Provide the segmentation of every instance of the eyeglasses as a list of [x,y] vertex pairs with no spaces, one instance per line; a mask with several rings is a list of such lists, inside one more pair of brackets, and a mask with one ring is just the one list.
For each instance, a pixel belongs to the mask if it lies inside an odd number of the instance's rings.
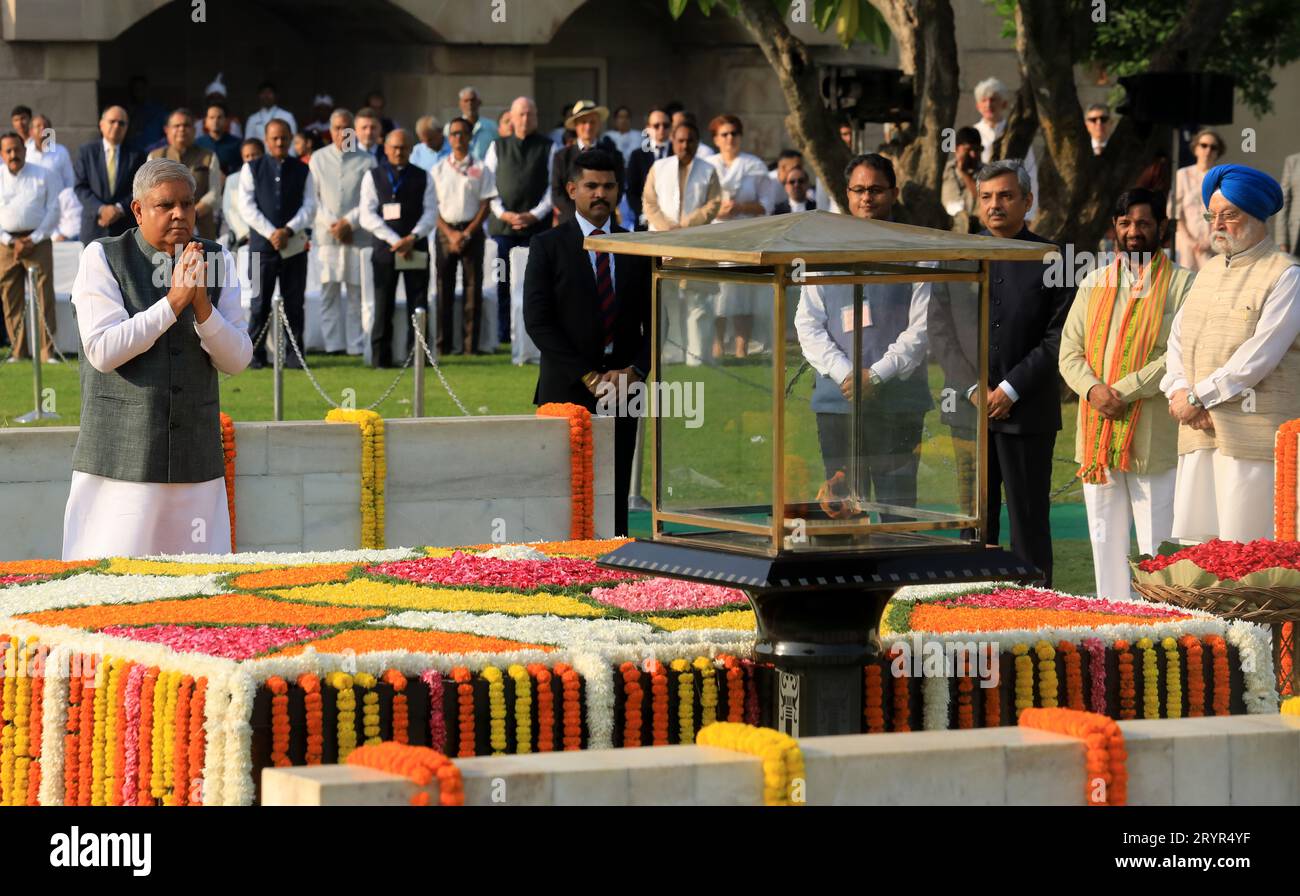
[[1211,142],[1201,142],[1196,145],[1196,148],[1204,148],[1212,150],[1218,153],[1219,149],[1218,144]]
[[875,187],[852,186],[847,188],[848,192],[856,196],[860,196],[865,193],[873,198],[878,197],[890,191],[887,188]]
[[1241,220],[1241,216],[1239,212],[1233,211],[1225,211],[1217,214],[1206,211],[1203,215],[1203,218],[1207,223],[1214,224],[1217,219],[1221,220],[1226,224],[1234,224]]
[[1090,123],[1104,123],[1110,120],[1108,115],[1104,115],[1100,116],[1090,116],[1085,120]]

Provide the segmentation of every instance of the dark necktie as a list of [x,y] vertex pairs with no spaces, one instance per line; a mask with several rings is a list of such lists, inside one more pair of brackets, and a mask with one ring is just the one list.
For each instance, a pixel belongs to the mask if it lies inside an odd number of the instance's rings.
[[[609,254],[604,252],[596,252],[596,287],[600,317],[604,334],[603,348],[613,343],[615,322],[615,299]],[[604,235],[605,230],[597,228],[592,231],[592,235]]]

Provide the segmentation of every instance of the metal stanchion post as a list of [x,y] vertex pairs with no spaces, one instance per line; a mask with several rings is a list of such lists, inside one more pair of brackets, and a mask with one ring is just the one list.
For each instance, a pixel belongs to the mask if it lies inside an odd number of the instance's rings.
[[28,423],[44,419],[58,419],[57,413],[42,411],[42,368],[41,347],[43,343],[42,334],[41,301],[37,291],[36,280],[39,265],[34,264],[27,268],[26,289],[27,315],[27,345],[33,361],[33,379],[34,401],[33,410],[16,418],[16,422]]
[[417,418],[424,416],[424,366],[425,362],[424,347],[426,332],[426,308],[416,308],[413,314],[412,320],[414,345],[412,347],[414,352],[413,365],[414,392],[413,403],[413,416]]
[[283,329],[284,325],[284,318],[283,297],[277,295],[272,302],[272,334],[274,338],[273,380],[273,420],[278,421],[283,421],[283,379],[285,342]]

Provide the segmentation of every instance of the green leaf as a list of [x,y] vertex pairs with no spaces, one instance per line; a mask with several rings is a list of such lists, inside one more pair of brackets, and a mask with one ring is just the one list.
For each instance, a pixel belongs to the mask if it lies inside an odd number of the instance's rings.
[[813,23],[819,31],[824,32],[831,26],[839,6],[839,0],[815,0],[813,10]]
[[887,53],[890,47],[892,35],[888,25],[882,14],[873,6],[863,0],[863,9],[860,20],[859,39],[876,47],[880,53]]
[[668,0],[668,4],[670,13],[674,19],[679,19],[685,11],[691,0]]

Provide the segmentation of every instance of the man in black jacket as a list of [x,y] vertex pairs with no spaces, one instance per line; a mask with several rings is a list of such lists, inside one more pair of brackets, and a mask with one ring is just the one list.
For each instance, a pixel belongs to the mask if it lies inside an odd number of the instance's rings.
[[[527,332],[542,353],[534,401],[538,405],[553,402],[579,404],[594,412],[597,407],[597,394],[623,381],[623,389],[646,378],[650,362],[650,271],[648,258],[586,251],[582,244],[587,235],[625,232],[611,220],[619,194],[615,160],[602,150],[590,150],[576,156],[567,182],[567,193],[575,205],[575,218],[532,239],[524,285],[524,318]],[[615,535],[627,533],[627,502],[638,419],[620,412],[615,419]]]
[[667,112],[657,106],[649,112],[647,119],[646,137],[641,147],[633,151],[629,158],[626,175],[626,192],[629,206],[636,220],[627,222],[635,230],[647,230],[648,226],[642,220],[643,211],[642,198],[645,182],[655,161],[673,154],[670,131],[671,119]]
[[[608,110],[590,100],[582,100],[574,105],[565,123],[566,128],[574,130],[577,136],[574,143],[557,152],[552,160],[551,191],[555,225],[562,224],[572,219],[575,213],[574,202],[568,197],[567,190],[570,169],[576,156],[590,149],[598,149],[609,153],[616,166],[616,179],[621,188],[624,183],[624,168],[622,155],[614,143],[607,135],[601,137],[600,132],[608,115]],[[620,200],[616,196],[615,205]]]
[[[1061,333],[1072,299],[1069,286],[1049,286],[1049,265],[1044,262],[990,262],[989,365],[986,382],[961,382],[975,377],[976,350],[969,335],[975,331],[976,303],[969,301],[946,302],[940,297],[932,304],[929,325],[932,347],[944,370],[946,382],[977,406],[979,388],[988,389],[988,526],[985,541],[998,543],[1002,489],[1006,490],[1012,552],[1043,572],[1043,583],[1050,587],[1052,579],[1052,545],[1049,514],[1053,449],[1061,421],[1057,366]],[[976,175],[980,213],[986,228],[980,234],[1043,243],[1051,242],[1028,230],[1024,218],[1032,203],[1029,177],[1019,160],[1004,160],[986,164]],[[974,422],[959,414],[945,418],[957,435],[974,435]]]

